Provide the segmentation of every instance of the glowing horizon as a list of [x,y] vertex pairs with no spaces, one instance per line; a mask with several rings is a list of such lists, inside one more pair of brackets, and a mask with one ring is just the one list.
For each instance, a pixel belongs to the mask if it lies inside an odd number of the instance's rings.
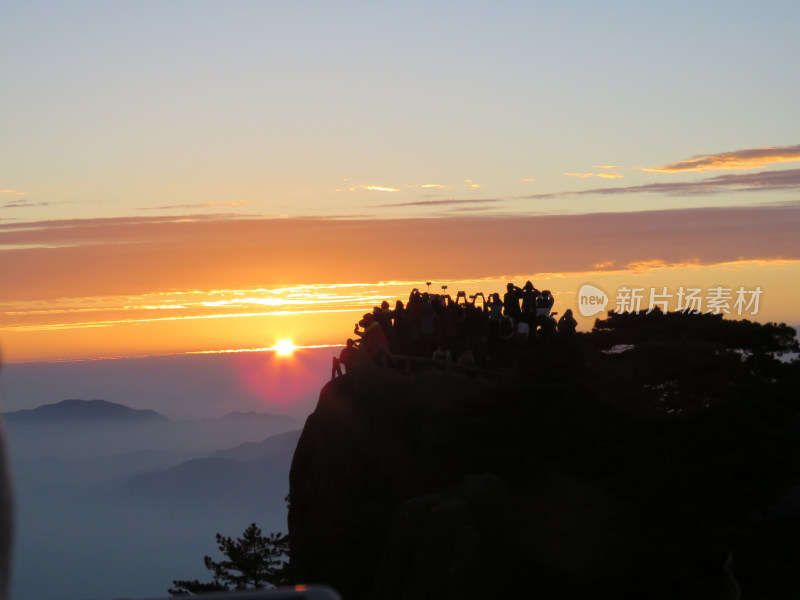
[[[149,306],[145,311],[109,305],[109,297],[104,298],[105,306],[93,310],[101,318],[105,311],[127,313],[126,319],[25,324],[25,319],[69,317],[71,312],[33,310],[30,316],[23,311],[11,311],[20,322],[0,327],[9,362],[64,359],[87,360],[103,357],[275,351],[280,339],[291,339],[296,350],[341,347],[361,315],[386,300],[393,306],[396,300],[406,301],[413,286],[425,291],[425,282],[390,281],[372,283],[311,285],[291,287],[175,292],[155,295],[165,298],[164,307]],[[546,273],[432,282],[431,292],[439,293],[444,284],[451,296],[461,289],[468,294],[503,292],[508,281],[521,285],[530,278],[541,289],[550,289],[556,299],[555,311],[561,314],[568,308],[574,309],[581,330],[589,330],[595,318],[583,318],[577,311],[577,290],[584,283],[596,284],[610,293],[623,286],[660,287],[698,286],[705,289],[720,283],[731,287],[760,285],[765,291],[759,314],[729,317],[800,324],[800,314],[793,301],[793,290],[785,282],[800,280],[800,259],[788,260],[742,260],[703,266],[696,262],[669,264],[659,261],[632,263],[628,268],[557,273]],[[251,306],[262,306],[265,299],[281,300],[272,310],[252,312]],[[185,313],[164,317],[145,317],[146,313],[167,310]],[[184,296],[192,296],[196,301],[184,302]],[[171,345],[163,346],[159,339],[168,340]],[[273,346],[262,343],[273,338]]]

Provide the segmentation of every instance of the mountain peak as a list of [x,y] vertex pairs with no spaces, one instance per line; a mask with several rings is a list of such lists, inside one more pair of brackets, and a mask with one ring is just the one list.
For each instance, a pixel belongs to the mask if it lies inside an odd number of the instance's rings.
[[111,419],[116,420],[167,420],[164,416],[152,410],[146,410],[134,409],[121,404],[99,399],[90,400],[74,399],[68,399],[52,404],[44,405],[33,409],[11,412],[4,415],[7,420],[13,421],[40,422]]

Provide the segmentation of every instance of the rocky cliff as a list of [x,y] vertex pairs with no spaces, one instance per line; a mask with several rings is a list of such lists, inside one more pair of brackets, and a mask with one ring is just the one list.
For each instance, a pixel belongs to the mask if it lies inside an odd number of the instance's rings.
[[800,589],[790,567],[799,556],[797,515],[776,520],[767,509],[797,475],[796,412],[776,403],[719,403],[686,417],[649,418],[611,406],[602,399],[617,392],[591,390],[601,380],[605,387],[618,385],[593,373],[591,359],[582,370],[532,381],[475,377],[437,369],[402,375],[390,369],[373,367],[333,380],[323,388],[316,411],[307,419],[291,468],[289,525],[294,576],[299,582],[332,584],[346,600],[531,597],[536,598],[732,598],[737,589],[775,590]]

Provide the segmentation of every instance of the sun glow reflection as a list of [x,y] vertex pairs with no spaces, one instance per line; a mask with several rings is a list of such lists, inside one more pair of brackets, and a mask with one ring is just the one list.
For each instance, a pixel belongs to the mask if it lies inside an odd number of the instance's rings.
[[281,356],[289,356],[294,352],[296,348],[292,341],[284,339],[277,342],[274,349],[277,354]]

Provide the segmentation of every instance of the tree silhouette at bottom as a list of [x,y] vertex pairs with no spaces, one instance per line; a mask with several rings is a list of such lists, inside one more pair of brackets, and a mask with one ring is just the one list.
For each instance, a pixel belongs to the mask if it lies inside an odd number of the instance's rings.
[[167,590],[173,596],[185,596],[202,592],[256,589],[284,585],[288,584],[288,571],[289,537],[278,532],[263,535],[261,529],[253,522],[239,538],[234,539],[216,533],[216,542],[225,559],[216,561],[209,556],[204,556],[204,564],[213,574],[213,581],[204,583],[197,580],[173,580],[173,587]]

